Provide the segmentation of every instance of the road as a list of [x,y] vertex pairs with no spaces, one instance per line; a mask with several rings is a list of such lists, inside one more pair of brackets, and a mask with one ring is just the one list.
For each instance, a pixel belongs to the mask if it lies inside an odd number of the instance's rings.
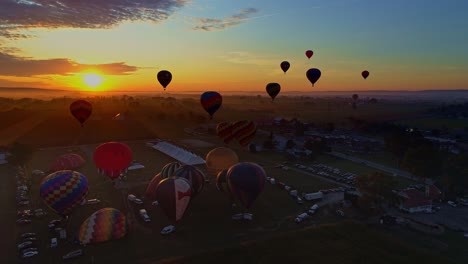
[[377,163],[362,159],[351,156],[341,153],[331,151],[333,152],[328,152],[327,154],[340,158],[352,161],[353,162],[368,166],[388,173],[392,175],[394,175],[412,180],[417,180],[419,179],[410,173],[402,170],[401,170],[382,165]]
[[301,169],[299,169],[292,167],[288,167],[289,169],[290,170],[304,174],[314,177],[315,177],[323,181],[324,181],[337,185],[339,185],[343,187],[348,187],[350,188],[355,187],[344,183],[335,181],[319,175],[312,173],[309,172]]

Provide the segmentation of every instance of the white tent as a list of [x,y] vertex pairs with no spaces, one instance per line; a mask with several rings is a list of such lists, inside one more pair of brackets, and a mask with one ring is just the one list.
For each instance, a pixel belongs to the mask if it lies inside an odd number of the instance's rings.
[[167,142],[162,141],[157,143],[153,145],[153,148],[171,157],[184,164],[189,165],[194,165],[205,164],[205,160],[197,155],[191,152],[174,145]]

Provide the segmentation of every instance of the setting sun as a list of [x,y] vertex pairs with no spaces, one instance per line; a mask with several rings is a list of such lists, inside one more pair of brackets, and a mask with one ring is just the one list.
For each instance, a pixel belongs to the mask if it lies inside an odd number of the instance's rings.
[[94,88],[98,86],[103,82],[103,78],[100,75],[92,73],[88,73],[83,76],[83,82],[88,86],[92,88]]

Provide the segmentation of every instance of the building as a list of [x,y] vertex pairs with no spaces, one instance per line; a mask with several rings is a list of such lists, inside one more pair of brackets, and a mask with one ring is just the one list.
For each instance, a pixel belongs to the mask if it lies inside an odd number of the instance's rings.
[[432,202],[435,200],[440,200],[442,194],[440,190],[436,186],[431,184],[425,186],[424,192],[418,190],[413,188],[409,188],[401,191],[398,194],[401,200],[400,202],[399,209],[411,213],[432,211]]

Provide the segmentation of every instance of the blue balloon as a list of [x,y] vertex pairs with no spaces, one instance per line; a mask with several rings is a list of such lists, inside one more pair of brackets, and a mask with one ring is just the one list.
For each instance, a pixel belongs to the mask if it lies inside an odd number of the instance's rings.
[[313,88],[316,81],[317,82],[321,75],[321,71],[320,70],[315,68],[310,68],[306,73],[306,75],[308,79],[312,84]]

